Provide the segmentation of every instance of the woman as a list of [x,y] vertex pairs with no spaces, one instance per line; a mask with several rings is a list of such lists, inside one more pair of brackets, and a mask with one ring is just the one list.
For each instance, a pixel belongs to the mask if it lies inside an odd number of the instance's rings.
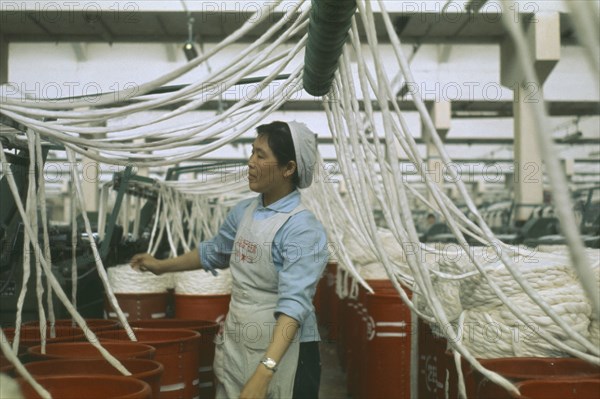
[[320,379],[319,335],[312,301],[318,281],[326,264],[328,255],[324,228],[301,203],[301,196],[297,188],[305,188],[311,185],[317,152],[315,135],[303,124],[295,122],[274,122],[258,127],[249,162],[249,188],[261,195],[252,199],[242,201],[232,209],[215,237],[200,244],[198,249],[173,259],[158,260],[147,254],[135,255],[131,262],[133,267],[159,274],[163,273],[203,268],[215,273],[214,269],[230,266],[233,280],[230,307],[222,332],[217,336],[214,369],[218,382],[216,398],[317,398]]

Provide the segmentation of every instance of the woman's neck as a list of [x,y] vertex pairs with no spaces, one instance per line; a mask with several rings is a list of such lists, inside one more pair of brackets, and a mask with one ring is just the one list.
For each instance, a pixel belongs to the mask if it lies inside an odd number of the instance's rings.
[[288,195],[296,189],[291,185],[285,185],[272,191],[263,193],[262,200],[265,207],[270,205],[274,203]]

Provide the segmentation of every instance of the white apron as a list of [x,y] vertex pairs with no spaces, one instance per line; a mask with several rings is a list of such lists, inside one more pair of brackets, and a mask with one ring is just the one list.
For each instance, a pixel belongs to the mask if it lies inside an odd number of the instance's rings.
[[[301,204],[289,213],[279,213],[263,220],[253,220],[253,215],[260,198],[248,205],[238,229],[230,262],[233,283],[230,306],[222,331],[215,339],[216,349],[214,364],[214,371],[217,378],[217,399],[227,399],[238,398],[243,387],[255,371],[270,344],[276,321],[274,315],[278,297],[278,273],[273,262],[271,249],[276,233],[291,216],[305,209]],[[278,365],[268,390],[267,398],[291,398],[298,360],[299,344],[299,331]]]

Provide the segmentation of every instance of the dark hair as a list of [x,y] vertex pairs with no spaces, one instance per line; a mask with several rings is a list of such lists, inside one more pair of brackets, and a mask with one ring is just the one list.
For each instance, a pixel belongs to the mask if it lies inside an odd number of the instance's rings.
[[[275,121],[271,123],[258,126],[257,129],[258,136],[266,136],[269,147],[278,161],[278,166],[285,166],[289,161],[293,161],[297,164],[294,145],[289,127],[287,123],[279,121]],[[297,165],[292,180],[293,186],[298,186],[299,182],[298,167]]]

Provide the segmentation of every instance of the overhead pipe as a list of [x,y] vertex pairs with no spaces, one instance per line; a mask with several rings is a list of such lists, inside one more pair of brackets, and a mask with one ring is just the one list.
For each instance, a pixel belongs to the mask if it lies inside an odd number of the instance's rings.
[[304,61],[303,85],[306,92],[314,96],[322,96],[329,93],[343,48],[348,36],[348,32],[351,26],[351,20],[357,9],[356,0],[311,0],[312,5],[308,30],[308,38]]

